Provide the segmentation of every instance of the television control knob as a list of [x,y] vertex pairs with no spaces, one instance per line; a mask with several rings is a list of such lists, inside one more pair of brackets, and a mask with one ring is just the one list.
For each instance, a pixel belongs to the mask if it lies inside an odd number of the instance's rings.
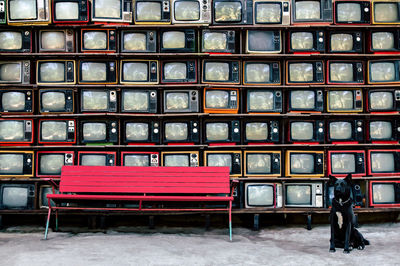
[[29,98],[28,96],[27,100],[31,100],[30,96]]
[[31,163],[31,159],[27,159],[27,162],[30,163]]
[[114,127],[111,131],[112,133],[116,133],[116,129]]
[[111,165],[115,162],[111,159],[110,158],[109,162]]
[[362,130],[361,126],[360,128],[359,126],[357,129],[358,132],[361,132]]
[[193,123],[193,126],[196,127],[197,127],[197,123]]
[[357,42],[361,41],[361,39],[362,38],[358,37],[356,38]]
[[203,5],[203,10],[207,10],[208,6],[207,8],[207,5]]
[[278,163],[279,161],[280,160],[276,158],[274,161],[274,162]]
[[398,126],[397,131],[400,132],[400,127],[399,128]]
[[28,36],[30,34],[29,31],[25,31],[25,35]]
[[234,133],[238,133],[239,131],[238,127],[237,129],[236,127],[234,130]]
[[273,130],[274,133],[277,133],[278,131],[277,127],[276,129],[275,127]]
[[321,38],[323,37],[319,38],[319,42],[323,43],[321,42],[323,42],[323,38]]
[[366,7],[364,10],[365,12],[369,12],[369,8]]
[[68,96],[67,99],[70,100],[71,100],[71,96]]
[[286,1],[284,4],[284,7],[288,7],[288,3]]
[[117,126],[116,125],[116,123],[114,122],[110,125],[113,127]]
[[158,123],[154,123],[154,127],[158,127]]
[[318,189],[316,189],[316,193],[319,194],[321,193],[321,191],[318,187]]
[[159,130],[158,129],[154,129],[154,133],[157,134],[158,134]]
[[30,96],[31,94],[30,90],[29,92],[28,90],[27,95]]
[[364,160],[361,158],[359,158],[359,161],[362,162]]
[[321,133],[324,131],[322,130],[324,129],[320,128],[317,130]]
[[321,159],[318,159],[317,162],[320,163],[322,162]]
[[358,126],[361,126],[362,124],[361,120],[360,122],[359,120],[357,123]]
[[25,66],[28,67],[29,65],[29,63],[25,63]]
[[194,128],[193,131],[193,133],[197,133],[198,132],[197,128]]

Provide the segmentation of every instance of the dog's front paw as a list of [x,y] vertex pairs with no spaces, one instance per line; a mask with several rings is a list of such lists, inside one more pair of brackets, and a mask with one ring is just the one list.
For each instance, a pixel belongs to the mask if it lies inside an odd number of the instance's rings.
[[343,253],[348,254],[350,253],[350,249],[344,249]]
[[333,253],[337,251],[336,250],[335,248],[331,248],[330,247],[329,252]]
[[361,245],[356,248],[359,250],[364,250],[365,246],[363,245]]

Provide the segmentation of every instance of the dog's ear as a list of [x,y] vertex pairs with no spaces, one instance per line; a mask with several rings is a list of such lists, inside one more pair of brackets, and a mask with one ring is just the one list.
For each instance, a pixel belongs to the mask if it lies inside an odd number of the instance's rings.
[[337,178],[331,175],[329,175],[329,183],[333,185],[337,180]]
[[348,174],[344,180],[349,184],[352,184],[352,174]]

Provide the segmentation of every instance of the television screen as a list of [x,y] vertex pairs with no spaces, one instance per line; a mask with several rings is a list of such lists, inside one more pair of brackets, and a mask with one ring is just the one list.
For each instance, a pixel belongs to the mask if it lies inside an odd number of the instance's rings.
[[49,91],[47,92],[43,92],[41,95],[41,105],[42,109],[48,110],[49,112],[53,112],[64,111],[66,108],[66,101],[64,92]]
[[40,42],[41,47],[40,48],[44,50],[65,50],[65,46],[66,42],[65,33],[64,31],[59,31],[53,30],[55,31],[45,31],[41,32],[40,37],[41,37]]
[[41,124],[41,140],[44,141],[63,141],[67,140],[67,122],[65,121],[42,121]]
[[82,109],[86,111],[104,110],[108,110],[109,108],[109,97],[108,99],[109,92],[105,91],[86,90],[82,92],[82,99],[81,97],[82,105]]
[[334,52],[339,52],[352,51],[353,49],[353,43],[354,43],[353,39],[353,35],[344,33],[334,33],[336,34],[331,34],[330,39],[330,43],[331,51]]
[[218,62],[206,62],[204,72],[205,70],[205,79],[209,81],[229,81],[229,75],[230,71],[228,63]]
[[81,65],[81,80],[86,81],[106,81],[107,79],[107,64],[105,63],[85,62],[84,61]]
[[30,190],[26,187],[11,186],[10,184],[10,186],[6,186],[2,187],[2,202],[3,208],[12,209],[23,209],[28,207],[28,201]]
[[355,173],[356,171],[356,157],[354,154],[346,153],[336,153],[331,155],[331,168],[332,173],[336,174],[347,173]]
[[398,3],[396,2],[386,2],[388,3],[376,2],[378,3],[374,3],[374,18],[375,22],[381,22],[385,23],[394,22],[399,22]]
[[168,32],[163,32],[162,39],[162,48],[169,49],[180,49],[185,48],[186,43],[185,32],[181,31],[166,31]]
[[329,109],[332,110],[350,110],[354,109],[354,100],[353,91],[330,91],[328,92],[329,104]]
[[42,175],[60,175],[62,166],[64,166],[65,158],[64,154],[42,154],[41,156],[40,154],[39,165],[39,173]]
[[251,111],[273,111],[274,109],[274,93],[271,91],[258,91],[254,91],[248,92],[248,110]]
[[136,91],[125,91],[124,90],[122,99],[123,99],[122,105],[122,109],[125,111],[145,111],[149,110],[149,94],[148,92]]
[[336,9],[337,21],[342,22],[358,22],[362,20],[362,14],[361,5],[358,3],[337,3]]
[[396,163],[395,162],[395,157],[394,153],[388,152],[371,152],[371,159],[370,157],[371,163],[371,171],[374,173],[381,173],[394,172]]
[[290,132],[292,141],[293,140],[312,140],[314,137],[314,127],[312,122],[292,122]]
[[229,167],[231,172],[232,168],[232,155],[230,154],[208,154],[207,157],[207,166],[208,166]]
[[168,92],[170,93],[166,94],[166,109],[169,110],[185,110],[189,108],[189,94],[184,92],[179,92],[173,93],[175,92]]
[[370,92],[369,100],[370,110],[390,110],[394,109],[394,101],[393,94],[392,92],[378,91],[373,91],[375,92]]
[[[276,32],[272,31],[251,30],[247,31],[247,49],[248,51],[257,52],[280,52],[280,48],[276,49],[276,38],[275,33]],[[280,43],[280,38],[279,41]]]
[[168,155],[164,155],[164,166],[177,167],[185,166],[184,167],[190,166],[189,161],[189,155],[182,155],[176,154],[174,155],[170,154],[166,154]]
[[268,123],[260,122],[248,122],[250,123],[246,123],[245,131],[247,141],[251,141],[268,140],[269,129],[268,128]]
[[[55,5],[55,11],[54,15],[56,20],[78,20],[80,11],[79,8],[79,3],[77,2],[57,2],[53,5]],[[97,0],[96,3],[97,5]]]
[[113,19],[120,18],[122,15],[122,1],[120,0],[94,0],[92,4],[94,9],[94,13],[93,17],[100,18],[115,18]]
[[246,193],[247,197],[247,205],[256,207],[259,206],[273,206],[274,204],[274,186],[272,185],[263,185],[259,184],[261,185],[249,185],[248,184]]
[[39,64],[39,70],[40,72],[39,77],[39,81],[42,82],[64,82],[65,78],[65,63],[63,62],[43,62]]
[[305,154],[291,154],[290,157],[290,169],[291,173],[296,174],[310,174],[314,173],[314,157],[312,154],[308,154],[304,153]]
[[259,3],[255,3],[255,23],[281,23],[282,19],[282,4],[278,2],[272,2],[270,3],[266,2],[263,2]]
[[124,156],[124,166],[150,166],[150,156],[148,155],[130,154]]
[[25,121],[21,120],[16,120],[6,121],[2,120],[4,121],[0,121],[0,141],[4,141],[8,142],[13,141],[23,141],[25,138],[25,131],[24,129],[25,125]]
[[4,92],[1,96],[1,106],[4,111],[12,112],[19,111],[25,111],[26,105],[26,94],[22,92],[14,91],[10,91],[8,92]]
[[205,102],[205,106],[208,108],[228,108],[229,100],[229,91],[223,90],[207,90],[206,93]]
[[369,125],[369,134],[370,138],[374,140],[378,140],[383,139],[383,140],[392,138],[392,123],[387,121],[371,121]]
[[139,21],[159,21],[161,20],[162,12],[161,2],[157,2],[148,1],[144,2],[137,2],[136,5],[136,20]]
[[352,124],[349,122],[337,121],[339,122],[330,122],[329,125],[329,138],[332,140],[347,140],[352,138]]
[[394,203],[396,202],[396,195],[395,188],[394,184],[373,184],[372,188],[373,192],[372,194],[373,196],[373,203],[377,204]]
[[103,31],[97,30],[95,31],[84,31],[83,34],[83,49],[92,50],[103,50],[107,49],[108,40],[108,36],[107,31]]
[[175,1],[174,4],[174,12],[175,20],[182,21],[196,21],[200,19],[200,3],[197,1]]
[[373,32],[371,33],[372,45],[372,49],[375,50],[390,50],[394,49],[395,45],[395,38],[393,32]]
[[266,83],[270,82],[270,64],[256,63],[249,63],[245,64],[245,82],[252,83]]
[[312,194],[312,190],[311,192],[312,186],[310,185],[290,185],[290,184],[286,186],[286,204],[289,205],[311,205],[312,203],[312,198],[311,200]]
[[250,154],[247,154],[246,161],[247,170],[247,174],[267,174],[272,173],[272,159],[270,154],[266,154],[258,153],[260,154],[254,153]]
[[227,32],[220,32],[212,31],[210,32],[208,31],[203,33],[203,51],[205,51],[226,50],[228,45],[227,42],[228,37],[226,33]]
[[346,82],[352,81],[354,80],[353,71],[353,64],[351,63],[331,63],[329,64],[330,70],[330,81],[341,82]]
[[[52,187],[41,187],[41,197],[40,201],[41,205],[40,207],[50,207],[48,206],[48,202],[47,195],[49,194],[53,194],[53,190]],[[52,199],[50,203],[52,207],[56,205]],[[54,193],[59,194],[59,191],[57,190],[54,191],[56,192]]]
[[80,160],[80,165],[89,166],[106,166],[106,156],[104,155],[94,155],[82,154]]
[[207,123],[206,126],[206,139],[209,141],[224,141],[229,139],[229,127],[228,123]]
[[22,39],[22,32],[14,31],[1,31],[0,34],[0,50],[19,50],[23,48]]
[[164,66],[164,78],[167,80],[179,80],[186,79],[187,77],[187,64],[185,63],[176,62],[172,62],[170,63],[165,63]]
[[221,23],[228,22],[240,22],[242,19],[242,6],[241,2],[239,2],[229,1],[231,2],[214,1],[214,21],[217,22]]
[[165,123],[165,139],[168,141],[183,141],[188,139],[188,124],[186,123]]
[[289,73],[290,81],[293,82],[312,82],[314,77],[313,72],[313,64],[309,63],[293,63],[289,64]]
[[301,90],[297,90],[295,91],[291,91],[290,94],[290,104],[292,109],[307,110],[311,110],[315,108],[315,92],[313,91]]
[[14,153],[16,154],[10,153],[11,154],[3,153],[1,154],[0,155],[0,175],[13,175],[11,174],[19,175],[24,174],[24,156],[21,152],[21,154]]
[[298,20],[319,20],[321,17],[321,5],[320,1],[295,1],[295,19]]
[[9,11],[8,15],[11,20],[33,20],[37,19],[37,1],[35,0],[10,0],[8,1],[9,7]]
[[290,39],[291,41],[291,49],[294,50],[312,50],[314,47],[314,37],[312,32],[293,32]]
[[107,128],[106,123],[103,123],[87,122],[83,124],[83,140],[88,141],[104,141],[106,140],[107,132]]
[[0,64],[0,80],[2,83],[7,82],[20,82],[21,80],[22,69],[20,63],[10,63],[4,62]]
[[396,75],[395,64],[392,62],[372,62],[370,66],[370,80],[373,81],[391,81],[395,80],[395,73]]
[[132,51],[146,51],[147,49],[147,37],[146,33],[134,32],[130,32],[132,33],[124,33],[123,36],[123,50]]
[[148,123],[140,123],[137,122],[133,123],[126,123],[125,132],[126,130],[126,140],[129,141],[147,141],[149,138],[149,131],[150,131]]

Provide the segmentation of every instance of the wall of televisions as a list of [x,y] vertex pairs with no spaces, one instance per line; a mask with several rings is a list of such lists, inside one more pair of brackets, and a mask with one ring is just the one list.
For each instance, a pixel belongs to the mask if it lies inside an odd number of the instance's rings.
[[230,166],[231,177],[240,180],[235,205],[238,212],[268,212],[277,208],[287,212],[294,208],[303,208],[305,212],[330,207],[333,192],[326,176],[343,177],[352,172],[355,184],[352,196],[360,210],[399,211],[400,201],[400,1],[322,0],[105,0],[0,0],[0,214],[14,212],[37,212],[48,204],[44,197],[52,190],[42,178],[58,178],[62,165],[197,166]]

